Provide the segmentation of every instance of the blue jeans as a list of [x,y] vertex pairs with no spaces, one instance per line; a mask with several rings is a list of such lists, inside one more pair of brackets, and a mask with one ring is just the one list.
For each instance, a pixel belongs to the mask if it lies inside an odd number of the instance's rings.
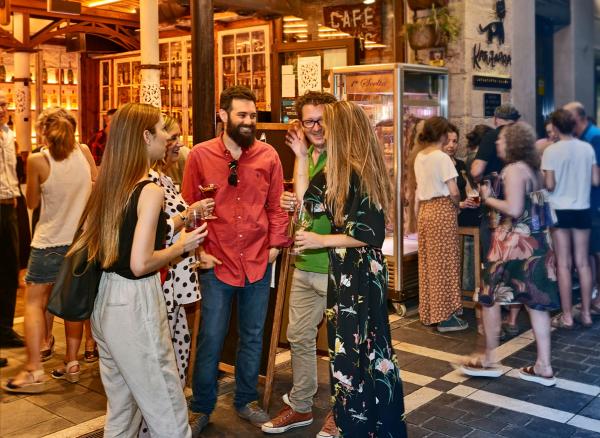
[[225,337],[228,331],[233,297],[237,294],[238,326],[238,341],[235,372],[236,386],[234,405],[237,409],[258,399],[257,385],[262,349],[262,343],[264,324],[268,307],[270,292],[271,266],[269,263],[264,278],[252,284],[247,281],[244,287],[230,286],[217,279],[212,269],[200,275],[202,298],[201,302],[202,308],[201,324],[197,347],[192,386],[193,394],[190,404],[191,411],[210,415],[214,409],[217,399],[218,379],[218,366]]

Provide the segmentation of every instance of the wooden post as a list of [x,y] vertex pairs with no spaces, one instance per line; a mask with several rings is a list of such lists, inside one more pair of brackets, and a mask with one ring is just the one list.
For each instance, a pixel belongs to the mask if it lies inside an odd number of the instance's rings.
[[407,62],[406,47],[406,40],[401,34],[401,30],[404,24],[405,18],[405,0],[393,0],[394,18],[394,31],[393,29],[394,36],[393,40],[394,62]]
[[[284,248],[281,259],[281,265],[277,290],[272,331],[271,336],[265,382],[262,407],[265,411],[268,411],[269,404],[272,391],[273,383],[275,372],[275,363],[277,348],[279,341],[282,317],[287,287],[287,282],[290,263],[290,259],[289,248]],[[291,222],[289,227],[292,227]]]
[[193,124],[193,139],[194,145],[215,137],[215,116],[216,112],[214,95],[215,83],[214,38],[213,0],[191,0],[192,28],[192,79],[193,87],[192,92]]
[[161,108],[160,77],[159,51],[158,12],[158,0],[142,0],[140,6],[141,65],[140,68],[141,75],[140,98],[140,102],[149,104]]
[[[30,110],[31,106],[30,83],[30,53],[17,51],[14,55],[14,68],[15,68],[13,80],[15,84],[13,100],[16,103],[14,124],[19,153],[27,153],[31,152],[31,115]],[[14,27],[14,37],[21,42],[25,44],[29,43],[29,15],[17,12],[13,13]]]

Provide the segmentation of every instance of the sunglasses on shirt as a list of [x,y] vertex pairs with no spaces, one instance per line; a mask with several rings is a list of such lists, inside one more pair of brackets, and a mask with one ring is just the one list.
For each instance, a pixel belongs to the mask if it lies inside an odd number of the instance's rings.
[[228,181],[229,185],[233,186],[237,186],[238,182],[237,167],[238,169],[238,160],[231,160],[228,165],[229,167],[230,173],[228,177]]

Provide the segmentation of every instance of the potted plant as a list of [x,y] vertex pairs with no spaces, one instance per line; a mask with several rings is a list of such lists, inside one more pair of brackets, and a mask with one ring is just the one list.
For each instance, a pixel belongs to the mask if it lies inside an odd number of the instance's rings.
[[419,18],[414,23],[406,23],[403,30],[408,39],[409,44],[413,50],[419,50],[434,47],[444,47],[456,39],[460,32],[460,23],[457,17],[450,14],[447,7],[437,8],[433,6],[429,15]]
[[434,6],[440,7],[444,7],[448,6],[449,0],[408,0],[408,4],[411,9],[415,11],[420,10],[430,9]]

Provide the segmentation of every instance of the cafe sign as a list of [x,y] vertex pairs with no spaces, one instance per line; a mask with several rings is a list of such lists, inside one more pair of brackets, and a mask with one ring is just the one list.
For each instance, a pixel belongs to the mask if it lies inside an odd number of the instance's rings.
[[331,6],[323,8],[324,20],[325,25],[359,38],[375,42],[382,42],[381,33],[381,7],[380,2],[367,5],[363,4]]
[[385,93],[389,93],[393,88],[393,73],[389,73],[362,75],[348,75],[346,79],[346,93],[349,94]]

